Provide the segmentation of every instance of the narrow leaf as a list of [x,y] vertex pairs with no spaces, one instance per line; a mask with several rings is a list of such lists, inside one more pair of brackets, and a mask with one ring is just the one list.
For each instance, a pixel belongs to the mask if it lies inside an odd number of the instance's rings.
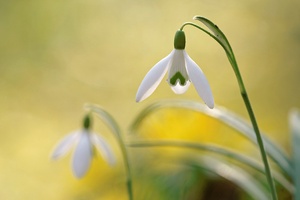
[[198,167],[211,172],[233,183],[238,186],[242,189],[250,196],[254,199],[265,200],[267,200],[271,198],[266,194],[270,193],[262,188],[264,188],[261,182],[257,181],[254,177],[244,170],[236,166],[231,165],[224,160],[219,158],[217,159],[210,157],[205,156],[201,157],[198,157],[197,161],[193,158],[191,162],[194,167]]
[[[261,173],[265,173],[264,168],[261,163],[258,162],[251,158],[240,153],[235,152],[215,145],[199,143],[186,142],[182,141],[168,140],[161,140],[157,141],[133,141],[126,145],[132,147],[138,148],[149,147],[174,147],[190,149],[202,150],[203,151],[212,152],[234,160],[244,164],[256,170]],[[273,170],[273,176],[276,182],[278,183],[291,193],[294,193],[294,188],[290,181],[288,180],[281,174],[275,170]]]
[[[216,119],[231,127],[247,138],[249,140],[255,144],[257,143],[255,133],[252,127],[243,119],[239,116],[223,108],[215,108],[212,110],[208,108],[204,105],[200,103],[191,101],[181,100],[174,101],[161,101],[157,103],[153,104],[146,108],[138,115],[131,128],[134,132],[138,125],[143,119],[145,117],[158,109],[169,107],[190,109],[204,114]],[[281,169],[290,176],[293,176],[293,170],[289,159],[279,146],[274,143],[269,139],[262,133],[265,146],[266,152]]]
[[201,22],[211,30],[220,43],[224,45],[225,51],[229,52],[232,57],[234,57],[232,49],[226,37],[223,32],[219,29],[219,27],[209,20],[201,16],[195,16],[193,19]]
[[295,200],[299,200],[300,198],[300,112],[297,110],[293,110],[290,112],[289,119],[291,132],[292,138],[292,142],[291,140],[293,152],[292,158],[293,160],[293,166],[295,171],[293,176],[291,177],[294,179],[295,189]]

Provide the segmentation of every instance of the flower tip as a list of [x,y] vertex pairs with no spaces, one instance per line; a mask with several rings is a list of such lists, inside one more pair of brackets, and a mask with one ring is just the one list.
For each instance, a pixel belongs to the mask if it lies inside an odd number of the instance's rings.
[[136,102],[138,103],[142,100],[140,98],[136,97]]
[[211,109],[215,108],[214,107],[214,101],[212,98],[211,100],[205,101],[205,104]]
[[214,107],[214,103],[212,104],[205,104],[211,109],[215,108]]
[[138,92],[136,96],[136,102],[138,103],[146,99],[149,95],[142,94],[142,96],[138,90]]
[[89,168],[89,164],[86,164],[82,166],[78,165],[77,166],[73,165],[72,167],[73,175],[78,179],[79,179],[83,178],[86,174]]
[[59,160],[57,159],[61,156],[59,155],[54,152],[55,153],[51,153],[50,158],[50,159],[54,161],[57,160]]
[[75,178],[79,179],[83,178],[86,173],[79,173],[75,171],[73,171],[73,174]]

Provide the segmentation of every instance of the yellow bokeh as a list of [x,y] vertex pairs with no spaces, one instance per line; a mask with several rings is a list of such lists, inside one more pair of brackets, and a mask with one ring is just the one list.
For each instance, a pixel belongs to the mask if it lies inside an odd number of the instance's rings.
[[[220,147],[238,152],[255,158],[259,158],[258,149],[253,143],[238,131],[215,118],[190,108],[173,106],[171,101],[169,106],[165,101],[166,108],[162,108],[156,109],[141,119],[141,121],[134,127],[131,140],[134,141],[170,141],[181,142],[179,141],[195,144],[199,143],[202,144],[206,144]],[[186,154],[185,148],[175,148],[175,150]],[[158,152],[168,152],[159,148]],[[174,154],[174,148],[171,149],[170,154]],[[165,148],[165,150],[170,149],[170,148]]]
[[[272,139],[286,150],[290,150],[289,128],[287,124],[287,113],[291,107],[300,107],[299,78],[300,71],[299,60],[300,27],[299,22],[299,1],[217,1],[136,1],[126,0],[46,1],[30,0],[28,1],[1,1],[0,6],[0,144],[0,199],[10,200],[29,199],[54,199],[58,200],[97,199],[101,196],[105,199],[126,199],[125,175],[119,150],[109,132],[104,132],[97,126],[96,131],[108,138],[116,150],[119,162],[115,168],[109,168],[100,156],[93,160],[92,167],[87,176],[80,180],[74,179],[70,166],[70,155],[56,162],[52,162],[49,157],[50,153],[57,141],[70,131],[81,128],[81,119],[84,113],[82,106],[87,102],[99,104],[112,114],[120,126],[124,135],[128,134],[128,127],[137,114],[147,105],[157,100],[166,98],[187,99],[202,102],[192,86],[184,95],[176,96],[164,80],[151,97],[138,105],[135,101],[135,95],[139,84],[150,68],[173,49],[173,38],[176,31],[184,21],[191,21],[194,15],[203,15],[215,22],[227,36],[234,50],[260,126]],[[208,142],[217,141],[231,148],[247,151],[252,155],[257,155],[252,146],[235,141],[243,140],[233,130],[207,117],[191,111],[184,111],[180,110],[162,110],[154,116],[150,116],[140,130],[143,136],[155,138],[170,138]],[[199,31],[190,27],[186,27],[187,44],[186,48],[189,54],[201,67],[210,83],[217,105],[223,106],[248,119],[233,72],[223,51],[217,43]]]

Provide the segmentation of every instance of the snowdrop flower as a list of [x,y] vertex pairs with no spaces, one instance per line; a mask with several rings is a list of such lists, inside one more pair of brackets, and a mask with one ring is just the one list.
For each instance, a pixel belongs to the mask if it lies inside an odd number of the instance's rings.
[[94,155],[94,147],[98,150],[109,165],[115,165],[115,157],[110,147],[103,138],[99,135],[90,131],[90,117],[91,116],[87,115],[84,120],[83,129],[75,131],[69,134],[62,139],[57,145],[52,153],[51,158],[54,160],[58,159],[66,155],[70,151],[72,147],[76,145],[72,160],[72,167],[73,173],[78,179],[84,176],[90,167],[92,159]]
[[193,83],[196,90],[200,97],[201,97],[208,107],[212,109],[214,106],[214,101],[210,87],[208,82],[204,74],[200,68],[188,55],[185,50],[185,35],[182,30],[178,30],[175,35],[174,44],[174,50],[166,57],[157,63],[146,75],[139,87],[138,91],[136,95],[136,101],[139,102],[145,99],[151,95],[155,90],[167,72],[168,70],[168,78],[167,80],[173,91],[177,94],[183,94],[188,88],[191,82]]

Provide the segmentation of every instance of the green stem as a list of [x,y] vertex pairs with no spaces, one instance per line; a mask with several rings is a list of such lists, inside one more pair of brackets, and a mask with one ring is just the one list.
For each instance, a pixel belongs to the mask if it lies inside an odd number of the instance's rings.
[[254,114],[246,89],[244,85],[242,77],[239,70],[237,62],[236,62],[234,54],[230,45],[225,36],[224,34],[224,37],[226,41],[229,48],[229,50],[225,47],[224,43],[219,40],[216,36],[199,26],[195,24],[190,22],[186,22],[181,26],[180,30],[184,30],[183,29],[186,25],[190,25],[199,29],[207,34],[217,41],[223,48],[225,51],[229,61],[235,73],[239,86],[241,95],[243,99],[245,105],[252,124],[257,139],[257,143],[259,147],[263,163],[264,164],[266,177],[271,191],[272,199],[274,200],[278,200],[277,195],[270,168],[268,161],[266,152],[264,146],[263,140]]
[[255,115],[251,105],[251,103],[244,85],[242,77],[240,73],[239,68],[232,52],[232,58],[227,53],[227,56],[230,62],[233,67],[239,86],[241,95],[243,99],[245,105],[250,119],[255,133],[256,134],[257,142],[265,168],[265,172],[268,183],[270,187],[272,198],[273,200],[277,200],[278,199],[275,186],[272,175],[264,145],[264,143],[257,123]]
[[121,135],[118,139],[119,145],[121,149],[123,155],[125,168],[127,176],[127,181],[126,183],[128,192],[129,200],[133,200],[133,195],[132,182],[130,165],[129,165],[127,149],[125,147],[123,139],[122,140]]
[[[240,92],[244,101],[246,107],[256,135],[257,141],[260,151],[265,168],[265,169],[267,180],[270,186],[272,197],[272,199],[277,200],[277,196],[275,187],[272,176],[266,153],[265,150],[263,141],[254,113],[249,99],[247,94],[246,90]],[[242,85],[242,79],[240,79],[241,83]]]
[[201,30],[212,37],[216,37],[208,31],[197,25],[191,22],[187,22],[185,23],[181,26],[180,30],[183,31],[183,29],[186,25],[190,25],[195,27]]
[[106,123],[111,129],[114,135],[117,140],[122,153],[125,171],[126,171],[127,178],[126,182],[129,200],[133,200],[133,199],[132,178],[130,164],[129,165],[128,153],[124,143],[124,141],[122,137],[121,132],[118,125],[114,119],[110,114],[100,107],[95,105],[88,104],[84,106],[89,110],[95,112],[102,120],[106,122]]

